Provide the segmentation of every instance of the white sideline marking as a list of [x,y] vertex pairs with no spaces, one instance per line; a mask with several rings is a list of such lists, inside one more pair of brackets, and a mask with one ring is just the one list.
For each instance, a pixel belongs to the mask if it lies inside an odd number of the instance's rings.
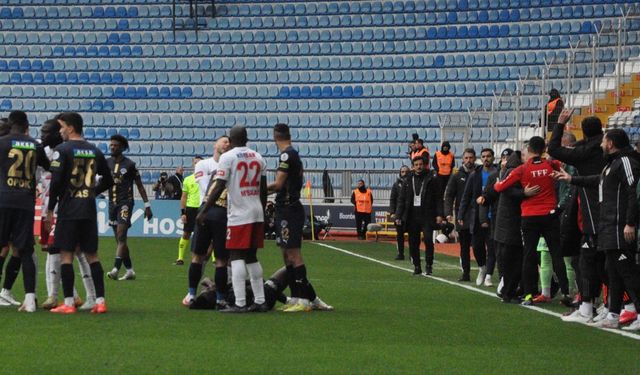
[[[340,248],[322,243],[312,242],[314,244],[341,252],[349,255],[367,260],[376,263],[392,268],[407,272],[413,273],[413,270],[363,255]],[[487,291],[475,288],[471,286],[462,284],[434,276],[428,276],[422,275],[421,276],[436,280],[447,284],[465,289],[495,298],[499,298],[495,294]],[[640,335],[617,329],[597,328],[601,330],[636,340],[640,340]],[[528,306],[520,305],[521,307],[559,318],[563,315],[554,312],[535,306]],[[596,328],[584,323],[580,323],[593,328]]]

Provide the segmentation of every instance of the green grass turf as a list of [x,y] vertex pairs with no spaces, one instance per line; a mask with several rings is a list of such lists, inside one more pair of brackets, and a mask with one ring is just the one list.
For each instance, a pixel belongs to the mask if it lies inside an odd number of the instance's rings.
[[[172,266],[177,250],[177,240],[155,239],[130,239],[138,279],[131,282],[106,281],[109,314],[98,316],[80,312],[73,316],[59,316],[40,310],[33,314],[18,313],[15,308],[1,308],[3,323],[1,367],[15,373],[51,372],[152,373],[202,372],[215,373],[456,373],[464,374],[531,373],[640,373],[640,364],[635,359],[640,345],[637,341],[580,325],[563,323],[557,318],[511,305],[504,305],[496,299],[422,277],[413,277],[408,273],[308,243],[303,249],[311,280],[319,295],[337,311],[290,314],[275,311],[265,314],[224,315],[211,311],[189,311],[179,304],[186,291],[187,267]],[[395,247],[391,244],[330,242],[329,244],[383,260],[393,259]],[[281,255],[272,242],[268,242],[267,248],[258,254],[267,276],[281,265]],[[438,255],[435,274],[453,280],[458,274],[455,258]],[[111,268],[113,241],[105,238],[100,244],[105,271]],[[45,299],[44,276],[40,270],[38,282],[39,300]],[[22,297],[20,278],[14,288],[16,296]],[[409,268],[408,262],[390,262]],[[45,255],[39,254],[42,271]],[[209,266],[207,270],[210,276],[214,268]]]

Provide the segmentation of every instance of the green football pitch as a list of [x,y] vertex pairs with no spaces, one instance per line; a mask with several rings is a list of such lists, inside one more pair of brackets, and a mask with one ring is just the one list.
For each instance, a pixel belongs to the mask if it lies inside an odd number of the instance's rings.
[[[306,242],[303,250],[310,278],[319,296],[335,307],[336,311],[289,314],[278,311],[261,314],[224,315],[213,311],[190,311],[179,303],[186,293],[187,266],[173,266],[178,240],[146,239],[129,239],[138,278],[134,282],[105,280],[109,314],[97,316],[82,312],[69,316],[60,316],[41,310],[33,314],[18,313],[15,308],[1,308],[3,323],[1,367],[13,373],[69,372],[77,373],[173,373],[195,371],[203,373],[435,373],[491,374],[504,373],[607,373],[626,374],[639,373],[640,335],[625,336],[577,324],[564,323],[556,316],[515,305],[505,305],[490,295],[493,289],[460,288],[454,281],[459,275],[456,258],[437,254],[433,278],[415,277],[404,270],[411,268],[407,261],[393,261],[394,244],[366,242],[325,242],[334,248]],[[281,254],[272,241],[259,254],[266,276],[281,266]],[[100,248],[105,271],[111,268],[114,244],[111,239],[102,239]],[[40,253],[38,292],[40,302],[45,298],[44,274],[44,254]],[[561,308],[555,304],[544,307],[548,313],[561,312]],[[13,289],[17,297],[22,299],[20,278]],[[214,267],[208,266],[207,275],[212,275]],[[78,276],[75,283],[82,290]]]

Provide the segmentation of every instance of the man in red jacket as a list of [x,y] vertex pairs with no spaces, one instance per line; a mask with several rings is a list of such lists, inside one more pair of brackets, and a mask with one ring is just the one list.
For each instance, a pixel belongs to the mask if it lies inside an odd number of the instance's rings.
[[525,197],[521,204],[522,228],[524,247],[522,275],[522,281],[525,297],[523,304],[529,305],[533,303],[533,296],[538,293],[538,280],[537,269],[539,264],[537,246],[540,236],[544,237],[552,257],[554,271],[558,279],[563,295],[562,303],[567,304],[571,303],[565,265],[562,257],[559,218],[556,214],[557,198],[555,188],[555,182],[552,176],[553,172],[560,169],[560,162],[547,160],[541,157],[545,149],[545,142],[543,138],[537,136],[531,138],[527,146],[528,158],[526,163],[513,170],[505,180],[497,182],[493,188],[498,192],[502,192],[517,182],[526,188]]

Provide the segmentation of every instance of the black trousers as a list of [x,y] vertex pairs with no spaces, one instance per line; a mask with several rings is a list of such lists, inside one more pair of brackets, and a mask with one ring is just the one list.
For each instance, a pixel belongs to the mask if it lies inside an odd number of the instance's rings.
[[404,249],[405,241],[404,234],[407,232],[404,224],[400,225],[395,225],[397,234],[396,236],[397,246],[398,255],[400,255],[404,256]]
[[503,282],[502,297],[508,299],[512,299],[516,297],[518,287],[521,281],[522,262],[523,252],[523,247],[521,246],[495,242],[496,248],[499,254],[498,259],[498,267],[502,274],[503,278]]
[[359,238],[365,238],[368,224],[371,222],[371,213],[362,213],[356,212],[355,214],[356,222],[356,226],[357,234]]
[[463,274],[468,275],[470,274],[470,257],[471,239],[472,237],[470,231],[467,229],[462,229],[458,231],[460,247],[460,263],[462,270]]
[[438,174],[437,177],[438,187],[441,195],[439,196],[443,197],[444,196],[444,192],[448,183],[450,176],[451,175],[442,175]]
[[420,267],[420,242],[421,234],[423,235],[426,251],[426,266],[429,267],[433,265],[434,257],[433,230],[433,226],[428,220],[423,220],[409,219],[407,225],[409,244],[409,251],[414,267]]
[[487,265],[487,274],[493,274],[496,262],[495,250],[493,244],[493,242],[490,237],[490,227],[485,228],[477,224],[472,235],[472,244],[475,258],[479,267]]
[[538,242],[541,237],[545,239],[552,259],[553,269],[563,294],[569,294],[566,268],[562,254],[561,242],[559,229],[560,225],[558,217],[549,215],[531,216],[522,218],[522,230],[524,246],[523,262],[522,267],[522,278],[524,293],[533,295],[538,293],[538,273],[539,255],[537,249]]
[[[621,310],[625,290],[631,295],[640,296],[640,273],[635,262],[635,256],[634,252],[628,249],[606,250],[606,266],[609,283],[609,312],[619,314]],[[640,312],[640,306],[635,299],[636,309]]]
[[582,244],[579,261],[580,277],[577,278],[579,290],[583,301],[588,302],[592,302],[600,295],[602,284],[607,284],[607,272],[605,265],[606,254],[602,251],[598,251],[597,246],[597,240],[594,235],[584,234],[582,240]]

